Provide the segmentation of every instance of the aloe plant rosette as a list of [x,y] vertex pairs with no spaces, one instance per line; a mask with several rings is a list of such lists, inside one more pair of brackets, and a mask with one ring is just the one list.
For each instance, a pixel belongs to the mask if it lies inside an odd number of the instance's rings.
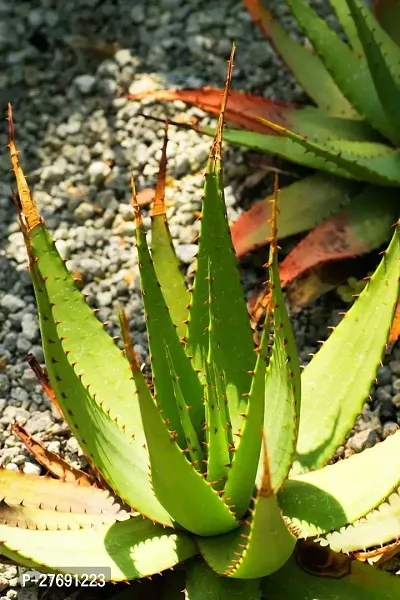
[[275,204],[268,268],[271,292],[264,331],[259,346],[255,347],[226,217],[221,168],[221,144],[226,94],[206,170],[197,267],[193,289],[187,289],[172,245],[165,216],[162,175],[165,170],[165,150],[152,221],[151,253],[132,185],[139,262],[153,377],[148,383],[135,358],[124,313],[119,314],[125,351],[121,352],[92,312],[60,257],[31,196],[18,159],[10,110],[10,153],[19,191],[20,215],[38,307],[48,378],[45,382],[93,467],[93,477],[72,470],[66,463],[47,454],[47,467],[65,481],[0,470],[0,553],[19,564],[60,572],[73,570],[70,557],[78,568],[108,567],[112,581],[140,579],[182,564],[170,577],[169,597],[193,600],[243,598],[388,599],[400,594],[400,582],[396,577],[350,558],[353,552],[395,542],[399,534],[399,503],[395,501],[400,483],[400,432],[359,455],[328,465],[361,410],[381,359],[399,293],[400,227],[394,227],[392,240],[379,266],[359,298],[301,375],[292,329],[284,305],[277,264]]

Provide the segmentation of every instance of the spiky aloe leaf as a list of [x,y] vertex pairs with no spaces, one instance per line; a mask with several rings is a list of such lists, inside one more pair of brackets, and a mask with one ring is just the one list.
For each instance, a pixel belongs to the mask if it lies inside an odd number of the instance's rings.
[[242,395],[249,392],[251,382],[249,372],[254,369],[255,357],[253,350],[253,340],[247,310],[228,226],[224,199],[221,166],[221,149],[223,122],[227,99],[227,92],[231,77],[233,53],[232,56],[217,131],[211,151],[206,172],[197,268],[190,311],[187,342],[187,352],[193,356],[196,368],[203,369],[207,358],[209,343],[208,329],[209,323],[209,275],[212,279],[214,299],[212,307],[215,330],[215,339],[223,345],[218,355],[218,372],[224,375],[229,414],[233,434],[237,433],[242,426],[243,419],[239,415],[245,411],[247,401]]
[[[317,173],[295,182],[282,189],[279,195],[279,223],[278,238],[281,239],[305,231],[314,227],[321,221],[340,209],[348,205],[351,199],[361,189],[358,183],[323,174]],[[270,229],[271,205],[270,196],[264,200],[255,204],[247,211],[241,215],[231,227],[231,233],[236,253],[240,257],[252,250],[266,243],[271,234]]]
[[228,578],[222,577],[215,573],[207,564],[200,560],[195,559],[189,562],[186,571],[186,579],[185,600],[241,600],[244,598],[247,600],[261,600],[261,581],[256,579],[244,580],[233,580]]
[[372,14],[363,4],[356,0],[346,0],[359,35],[380,102],[385,111],[392,128],[390,139],[399,143],[400,139],[400,87],[398,83],[400,72],[400,48],[380,26]]
[[[383,256],[381,262],[357,301],[351,308],[332,334],[302,373],[302,402],[299,435],[297,447],[297,465],[294,469],[304,471],[323,466],[332,456],[352,426],[356,417],[361,411],[365,399],[368,395],[381,359],[381,351],[387,340],[399,294],[400,237],[398,222],[390,244]],[[318,413],[318,428],[315,420]],[[354,331],[358,332],[355,338]]]
[[370,185],[365,187],[362,192],[352,199],[346,209],[319,225],[304,238],[299,243],[285,258],[280,265],[280,275],[282,282],[286,285],[312,268],[328,262],[352,257],[366,253],[381,246],[387,240],[390,229],[398,214],[398,194],[396,190],[389,189],[381,190],[375,186]]
[[186,322],[188,315],[188,305],[190,301],[190,296],[175,252],[166,217],[165,192],[167,133],[167,124],[166,126],[165,135],[154,201],[151,215],[152,219],[152,224],[151,228],[152,240],[151,254],[156,274],[166,303],[169,309],[172,321],[176,327],[179,337],[183,337],[186,332]]
[[396,0],[373,0],[374,13],[380,23],[395,42],[400,46],[400,3]]
[[[313,536],[337,529],[362,517],[382,503],[400,483],[400,460],[398,456],[400,445],[400,433],[396,433],[374,447],[324,468],[291,478],[285,483],[279,495],[279,502],[285,515],[290,518],[303,537]],[[382,464],[387,465],[382,470]],[[360,478],[360,474],[366,475]]]
[[187,356],[183,345],[179,339],[159,284],[149,251],[142,219],[139,207],[136,201],[136,193],[132,181],[133,204],[135,215],[137,248],[139,260],[141,284],[143,299],[146,315],[146,322],[155,392],[160,409],[163,413],[163,418],[176,437],[178,443],[182,449],[186,449],[186,442],[175,395],[173,381],[170,376],[171,363],[175,374],[179,379],[179,385],[186,402],[190,402],[190,415],[193,426],[201,440],[204,419],[203,390],[198,377],[190,360]]
[[332,550],[340,552],[353,552],[362,549],[378,547],[400,538],[400,498],[398,489],[383,503],[375,510],[370,513],[365,517],[354,523],[337,531],[327,534],[321,543],[328,543]]
[[[272,122],[263,120],[270,128],[286,137],[280,140],[279,137],[232,129],[225,129],[223,140],[256,150],[275,154],[293,162],[339,176],[347,178],[354,178],[382,185],[399,185],[398,167],[400,162],[399,151],[383,144],[368,142],[357,142],[333,139],[328,142],[319,144],[312,142],[290,130],[282,128]],[[207,135],[213,135],[213,128],[192,126],[194,130]]]
[[380,103],[368,65],[364,56],[356,53],[343,41],[336,34],[323,19],[319,17],[311,7],[302,0],[287,0],[294,15],[310,40],[313,46],[323,61],[325,66],[342,92],[356,109],[359,114],[364,116],[375,128],[388,138],[392,139],[392,128]]
[[246,416],[240,435],[238,444],[234,453],[224,491],[224,497],[230,504],[237,518],[242,518],[248,509],[253,496],[261,446],[265,403],[265,382],[266,366],[268,355],[268,336],[271,319],[271,310],[268,310],[265,320],[265,327],[261,341],[256,364],[249,394]]
[[317,546],[317,550],[311,549],[311,558],[303,561],[301,567],[294,557],[290,558],[283,568],[263,580],[262,588],[268,600],[321,600],[384,600],[392,600],[398,596],[399,590],[398,578],[383,571],[356,561],[352,561],[347,557],[331,553],[327,554],[325,549]]
[[261,461],[262,465],[260,472],[256,497],[247,517],[240,528],[230,533],[212,538],[197,538],[197,543],[203,557],[211,568],[219,574],[229,577],[243,579],[252,579],[265,576],[280,568],[286,561],[292,553],[296,542],[295,536],[290,532],[285,523],[276,497],[272,489],[267,450],[264,442]]
[[140,515],[110,526],[96,529],[82,529],[78,531],[32,531],[0,525],[0,552],[23,565],[42,567],[63,572],[74,572],[72,567],[82,567],[90,573],[91,568],[105,567],[111,569],[111,580],[117,581],[135,579],[151,575],[172,567],[197,553],[195,545],[186,534],[165,529],[159,525],[155,525]]
[[294,41],[279,25],[270,12],[263,7],[260,0],[244,0],[244,4],[256,22],[269,39],[278,53],[292,71],[303,88],[319,107],[331,114],[351,117],[356,116],[357,113],[342,93],[318,56],[303,46]]
[[108,491],[78,485],[73,483],[61,482],[54,479],[0,469],[0,500],[5,502],[9,505],[21,505],[31,508],[40,508],[65,512],[104,514],[116,514],[120,508]]
[[350,12],[350,10],[346,0],[329,0],[334,10],[340,25],[347,38],[350,45],[354,52],[362,55],[364,54],[364,50],[358,34],[357,28]]
[[[166,524],[172,524],[171,518],[155,497],[148,476],[148,453],[134,384],[131,379],[129,365],[84,300],[74,283],[55,247],[33,201],[19,162],[14,140],[11,107],[9,111],[10,127],[10,151],[24,217],[21,222],[30,261],[30,267],[39,313],[39,320],[48,375],[62,413],[91,462],[95,464],[107,482],[123,500],[150,518]],[[110,369],[103,377],[104,361],[108,362]],[[82,364],[89,366],[89,372],[81,373]],[[35,260],[33,246],[42,259]],[[77,338],[70,338],[76,330],[81,330]]]
[[272,308],[273,348],[266,374],[264,428],[266,436],[271,476],[271,485],[274,492],[278,490],[288,474],[292,464],[295,452],[299,425],[301,393],[300,368],[296,345],[291,324],[289,320],[284,302],[278,268],[277,246],[276,205],[278,190],[276,177],[275,182],[275,213],[273,217],[272,232],[272,240],[270,245],[269,270],[269,280]]
[[57,454],[49,450],[39,441],[34,438],[20,423],[16,422],[12,427],[12,432],[18,436],[35,459],[40,464],[49,472],[56,477],[64,481],[78,483],[79,485],[90,486],[96,485],[96,479],[84,471],[74,467],[68,463]]
[[148,389],[144,387],[139,394],[140,405],[150,458],[151,482],[157,497],[165,508],[174,519],[186,529],[199,535],[217,535],[237,527],[238,523],[226,504],[221,499],[218,494],[189,461],[186,457],[186,453],[176,443],[174,434],[170,432]]

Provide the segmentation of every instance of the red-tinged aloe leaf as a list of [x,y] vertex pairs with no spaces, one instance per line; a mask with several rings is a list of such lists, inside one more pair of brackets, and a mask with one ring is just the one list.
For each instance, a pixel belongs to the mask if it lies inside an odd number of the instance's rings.
[[398,82],[400,74],[400,48],[379,24],[369,9],[361,2],[357,0],[346,0],[358,32],[375,86],[378,95],[391,126],[391,139],[399,145],[400,139],[400,88]]
[[[368,140],[372,141],[380,139],[367,123],[359,119],[331,116],[321,109],[310,107],[298,107],[292,104],[261,97],[241,92],[232,91],[227,102],[226,120],[248,131],[269,134],[275,136],[276,132],[267,125],[265,121],[270,121],[320,142],[330,137],[353,140]],[[219,115],[219,107],[223,90],[208,87],[203,89],[193,90],[164,90],[144,93],[140,95],[157,100],[167,100],[178,99],[194,105],[215,115]]]
[[83,471],[72,466],[55,453],[49,450],[40,442],[34,439],[22,425],[17,422],[12,426],[12,430],[23,442],[38,463],[46,469],[53,475],[59,479],[69,482],[73,482],[79,485],[90,486],[97,485],[96,480],[88,474]]
[[298,543],[295,554],[280,570],[263,580],[262,588],[268,600],[339,600],[393,600],[400,595],[400,582],[399,578],[374,567],[352,560],[347,556],[330,551],[328,547],[323,547],[318,544],[308,541]]
[[400,46],[400,2],[397,0],[373,0],[373,6],[375,15],[383,27],[396,43]]
[[55,393],[51,385],[49,378],[46,373],[45,373],[36,359],[33,354],[29,354],[27,358],[28,363],[38,380],[38,382],[50,400],[54,405],[60,414],[62,416],[62,412]]
[[152,219],[152,225],[151,229],[152,239],[151,255],[153,260],[155,271],[166,303],[169,309],[172,320],[177,329],[179,337],[183,337],[186,332],[186,323],[188,316],[188,306],[190,298],[173,244],[166,217],[165,196],[165,186],[167,159],[167,135],[168,121],[166,126],[155,196],[151,215]]
[[389,237],[391,224],[395,221],[398,207],[396,194],[388,190],[383,194],[381,189],[369,185],[362,193],[352,200],[344,212],[341,212],[318,226],[305,237],[289,254],[282,262],[280,266],[280,275],[283,285],[286,285],[313,267],[319,264],[341,259],[350,258],[370,251],[380,246]]
[[318,56],[292,39],[279,25],[268,10],[266,10],[260,0],[244,0],[244,4],[256,23],[267,37],[286,64],[292,71],[303,88],[319,107],[331,114],[352,117],[358,114],[342,93]]
[[395,316],[393,322],[391,329],[389,338],[389,342],[396,342],[400,335],[400,300],[397,305]]
[[120,506],[116,503],[114,498],[108,491],[66,482],[61,482],[51,478],[24,474],[17,472],[0,469],[0,500],[9,505],[21,505],[31,508],[41,508],[49,510],[56,510],[62,512],[90,513],[97,514],[115,514],[120,510]]
[[[278,238],[280,239],[311,229],[340,208],[347,205],[352,197],[359,191],[360,187],[358,183],[323,174],[317,173],[292,184],[281,190],[279,197],[279,225]],[[264,200],[253,205],[247,212],[243,213],[231,227],[231,233],[236,253],[238,257],[265,244],[270,236],[271,195]]]
[[[287,286],[304,275],[305,279],[289,291],[289,300],[293,308],[300,307],[308,301],[317,297],[323,292],[333,288],[335,284],[335,279],[329,280],[329,272],[322,273],[318,270],[328,263],[355,257],[377,248],[387,240],[390,230],[390,225],[395,221],[397,214],[397,201],[395,193],[390,190],[383,190],[369,185],[357,196],[350,201],[345,211],[339,213],[318,226],[305,237],[287,256],[280,265],[280,275],[282,286]],[[260,320],[268,301],[269,290],[265,289],[250,307],[252,319],[256,322]]]
[[[295,105],[288,103],[232,90],[228,99],[226,111],[226,120],[245,129],[262,133],[271,132],[269,128],[257,121],[257,116],[263,116],[268,119],[279,123],[285,120],[285,109],[295,110]],[[167,90],[156,90],[152,92],[144,92],[137,94],[129,95],[128,98],[133,100],[145,98],[160,101],[172,101],[179,100],[196,106],[216,116],[220,114],[221,101],[224,90],[209,86],[199,89]]]

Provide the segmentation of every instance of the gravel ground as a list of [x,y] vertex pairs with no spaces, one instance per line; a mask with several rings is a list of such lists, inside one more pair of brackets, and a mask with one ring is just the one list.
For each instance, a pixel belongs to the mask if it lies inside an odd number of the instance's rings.
[[[238,43],[233,87],[289,100],[305,100],[301,90],[265,43],[239,1],[223,0],[103,0],[35,0],[14,2],[0,0],[0,99],[2,116],[8,101],[12,101],[21,160],[41,210],[70,269],[79,274],[91,305],[99,308],[99,319],[112,322],[108,330],[116,336],[116,304],[122,302],[127,310],[139,354],[146,360],[146,337],[139,293],[137,260],[133,245],[133,228],[129,203],[129,171],[134,167],[138,190],[154,186],[163,131],[159,124],[142,118],[141,111],[161,116],[186,112],[196,117],[204,114],[177,102],[172,108],[149,103],[129,102],[117,96],[159,87],[223,85],[231,41]],[[76,441],[42,393],[25,360],[30,351],[43,363],[37,316],[22,237],[19,232],[10,195],[12,179],[7,151],[0,153],[0,467],[38,474],[40,469],[9,429],[15,417],[32,433],[76,466],[85,467],[85,460]],[[197,229],[193,214],[200,206],[202,174],[211,142],[192,133],[170,128],[168,205],[172,233],[181,261],[190,269],[195,251],[193,244]],[[340,456],[364,449],[393,432],[400,419],[400,347],[395,347],[378,374],[377,383],[348,444],[339,450]],[[327,325],[337,323],[341,303],[330,295],[295,316],[294,327],[303,365],[328,333]],[[252,172],[246,153],[230,147],[226,151],[226,194],[230,220],[236,219],[243,206],[267,192],[272,180],[267,176],[256,196],[241,185],[245,176]],[[36,593],[10,588],[16,584],[16,568],[0,565],[0,592],[10,599]],[[243,262],[243,279],[248,291],[258,278],[250,260]],[[0,146],[7,144],[6,123],[0,126]],[[283,14],[283,22],[294,31],[292,20]],[[320,11],[327,15],[325,2],[318,2]],[[282,12],[279,0],[272,3]]]

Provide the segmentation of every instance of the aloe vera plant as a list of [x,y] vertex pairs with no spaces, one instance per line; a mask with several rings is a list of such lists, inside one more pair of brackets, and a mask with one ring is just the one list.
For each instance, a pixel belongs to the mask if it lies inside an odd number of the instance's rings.
[[[261,341],[255,347],[228,226],[223,193],[221,143],[232,64],[231,59],[218,127],[206,168],[197,267],[193,288],[187,290],[170,237],[164,205],[165,144],[152,217],[152,246],[150,252],[132,180],[132,197],[140,272],[153,379],[147,381],[136,360],[124,311],[119,312],[124,349],[122,353],[89,307],[60,256],[32,197],[19,162],[10,107],[10,154],[19,194],[18,206],[38,308],[48,376],[33,365],[49,395],[53,397],[93,467],[93,475],[82,474],[28,438],[27,443],[57,479],[0,470],[0,552],[10,560],[31,567],[58,572],[72,572],[79,567],[89,572],[95,567],[107,567],[112,581],[141,579],[183,564],[168,576],[168,598],[193,600],[216,599],[329,599],[389,600],[400,593],[400,579],[351,558],[351,553],[394,543],[399,536],[400,432],[361,454],[328,465],[360,412],[379,365],[399,294],[400,222],[394,229],[391,243],[359,299],[301,374],[292,328],[285,309],[277,267],[277,208],[274,200],[268,268],[271,295]],[[17,424],[15,431],[24,439],[26,432]]]
[[[395,0],[375,2],[375,17],[363,0],[329,0],[348,41],[343,41],[305,0],[285,0],[288,6],[304,32],[312,48],[295,41],[279,24],[267,8],[267,0],[244,0],[245,5],[275,50],[291,70],[315,106],[299,106],[234,91],[228,103],[227,118],[242,129],[225,129],[224,138],[229,142],[275,155],[322,172],[304,178],[282,190],[280,237],[306,232],[328,218],[332,226],[329,238],[323,229],[311,239],[305,241],[301,249],[309,258],[308,269],[327,261],[339,260],[368,252],[387,242],[388,225],[399,217],[398,187],[400,183],[400,123],[399,44],[400,18],[399,2]],[[266,199],[252,207],[233,224],[232,231],[236,253],[240,256],[264,243],[269,236],[270,201]],[[204,88],[199,90],[164,90],[142,94],[160,100],[181,100],[195,104],[215,114],[218,110],[218,89]],[[213,135],[213,127],[193,126],[199,132]],[[291,278],[300,277],[301,269],[292,271]],[[293,257],[297,260],[300,250]]]

